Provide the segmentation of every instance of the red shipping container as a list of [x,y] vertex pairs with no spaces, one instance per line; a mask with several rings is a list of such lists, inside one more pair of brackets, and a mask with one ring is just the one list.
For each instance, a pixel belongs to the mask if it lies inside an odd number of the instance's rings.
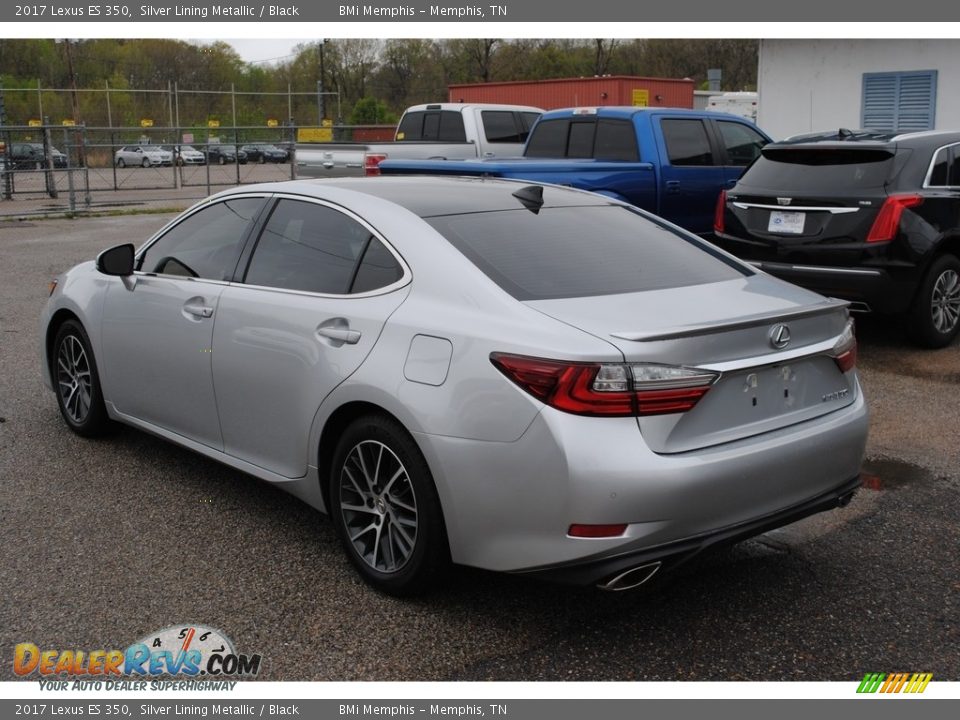
[[476,103],[495,103],[529,105],[543,108],[547,110],[566,107],[631,106],[693,108],[694,81],[690,79],[679,79],[626,76],[600,76],[594,77],[451,85],[448,89],[449,102]]

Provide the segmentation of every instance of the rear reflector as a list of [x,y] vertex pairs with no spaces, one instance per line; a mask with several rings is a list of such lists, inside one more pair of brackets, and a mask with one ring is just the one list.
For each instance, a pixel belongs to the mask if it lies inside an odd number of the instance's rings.
[[619,417],[655,415],[685,412],[694,407],[718,377],[717,373],[693,368],[653,364],[605,363],[581,363],[495,353],[490,360],[499,370],[522,389],[550,406],[568,413],[587,416],[614,416]]
[[387,154],[364,154],[364,172],[365,176],[379,176],[381,173],[379,167],[380,163],[387,158]]
[[621,537],[627,528],[627,524],[622,524],[593,525],[581,524],[574,524],[569,527],[568,535],[572,537],[589,538]]
[[714,227],[714,231],[717,233],[723,233],[725,228],[725,210],[727,195],[726,190],[722,190],[718,196],[717,203],[715,208]]
[[916,194],[901,194],[890,196],[886,199],[874,221],[866,239],[868,243],[892,241],[896,236],[904,209],[920,205],[923,201],[923,196]]

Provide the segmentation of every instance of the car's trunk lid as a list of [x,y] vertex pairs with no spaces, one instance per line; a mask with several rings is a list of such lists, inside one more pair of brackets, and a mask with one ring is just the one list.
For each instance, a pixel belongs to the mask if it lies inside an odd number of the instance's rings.
[[[529,301],[526,305],[607,341],[618,348],[627,362],[663,364],[710,369],[720,376],[703,398],[688,412],[639,417],[639,428],[648,446],[657,453],[677,453],[736,440],[774,430],[837,410],[855,399],[852,373],[843,374],[830,352],[845,329],[848,315],[844,303],[814,294],[759,273],[742,279],[684,287],[616,295]],[[778,335],[780,326],[785,326],[790,339],[783,347],[775,347],[784,336]]]

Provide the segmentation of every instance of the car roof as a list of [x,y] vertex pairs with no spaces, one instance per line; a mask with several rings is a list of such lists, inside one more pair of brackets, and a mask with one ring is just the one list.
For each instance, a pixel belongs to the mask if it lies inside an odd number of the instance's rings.
[[931,149],[955,142],[960,142],[960,131],[929,131],[905,132],[865,129],[852,130],[844,128],[836,130],[795,135],[769,145],[768,148],[807,146],[829,148],[856,147],[869,148],[889,148],[900,146],[917,149]]
[[570,117],[591,117],[618,118],[627,119],[639,114],[665,114],[679,116],[689,116],[693,118],[712,118],[735,119],[751,125],[748,119],[729,113],[685,108],[663,107],[609,106],[585,106],[563,108],[545,111],[539,121]]
[[383,176],[290,181],[234,188],[220,195],[257,191],[296,194],[324,199],[326,189],[334,188],[377,198],[398,205],[423,218],[436,216],[488,212],[519,209],[525,206],[513,193],[527,186],[543,186],[544,206],[600,206],[612,204],[612,200],[596,194],[566,188],[523,181],[485,178],[420,176]]

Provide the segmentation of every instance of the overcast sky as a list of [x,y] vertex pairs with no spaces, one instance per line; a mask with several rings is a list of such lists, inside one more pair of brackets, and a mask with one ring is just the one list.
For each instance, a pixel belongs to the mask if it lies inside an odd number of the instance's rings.
[[234,47],[244,61],[269,64],[270,61],[277,62],[293,54],[295,46],[301,43],[314,41],[315,39],[226,39],[227,43]]

